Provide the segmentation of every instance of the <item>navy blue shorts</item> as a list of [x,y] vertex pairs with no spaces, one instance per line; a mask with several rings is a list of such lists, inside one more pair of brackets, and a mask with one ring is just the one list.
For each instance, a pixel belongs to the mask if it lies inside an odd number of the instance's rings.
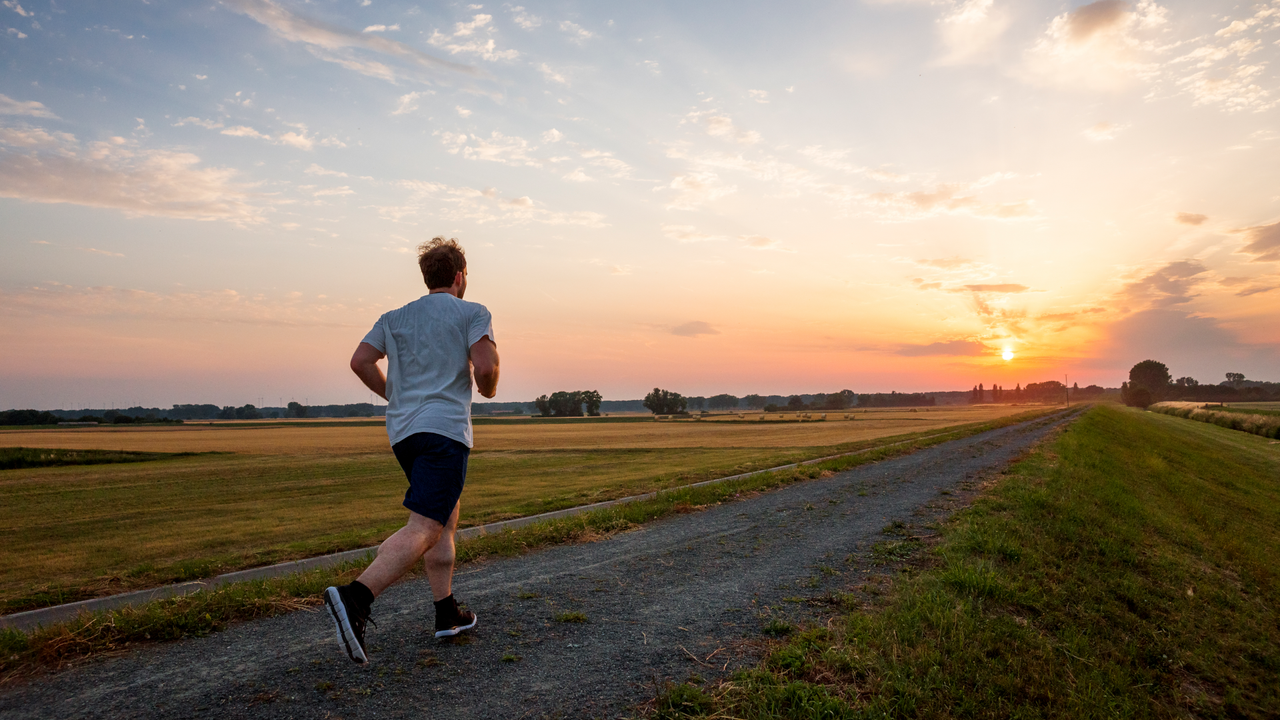
[[465,444],[438,434],[425,432],[414,434],[395,444],[392,449],[409,481],[403,505],[413,512],[446,525],[460,497],[464,485],[470,449]]

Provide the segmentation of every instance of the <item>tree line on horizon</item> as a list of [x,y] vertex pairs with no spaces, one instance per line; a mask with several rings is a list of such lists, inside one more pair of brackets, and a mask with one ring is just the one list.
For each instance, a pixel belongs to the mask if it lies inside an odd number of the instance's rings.
[[1225,380],[1215,385],[1201,383],[1192,377],[1186,376],[1174,380],[1167,366],[1159,361],[1148,359],[1135,364],[1129,372],[1129,379],[1121,385],[1121,401],[1129,406],[1144,408],[1161,401],[1230,402],[1280,400],[1280,383],[1247,380],[1244,374],[1236,372],[1225,373]]

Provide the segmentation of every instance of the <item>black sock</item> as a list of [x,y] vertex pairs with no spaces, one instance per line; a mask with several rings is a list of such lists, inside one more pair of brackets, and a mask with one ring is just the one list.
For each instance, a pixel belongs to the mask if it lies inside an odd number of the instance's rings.
[[434,602],[437,617],[441,617],[446,615],[450,616],[457,613],[457,603],[452,594],[443,599]]
[[368,611],[375,599],[374,595],[368,587],[356,580],[347,585],[354,599],[361,609]]

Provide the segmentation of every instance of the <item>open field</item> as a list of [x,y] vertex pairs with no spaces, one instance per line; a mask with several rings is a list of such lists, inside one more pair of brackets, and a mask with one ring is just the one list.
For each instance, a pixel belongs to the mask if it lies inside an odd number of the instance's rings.
[[[131,464],[11,470],[0,473],[0,499],[7,511],[0,521],[0,540],[10,551],[0,571],[0,600],[8,612],[376,543],[402,524],[407,512],[399,504],[406,484],[381,427],[305,423],[251,427],[229,424],[156,428],[102,428],[0,432],[0,445],[176,452],[239,452]],[[986,406],[925,413],[885,411],[854,421],[781,425],[577,422],[478,426],[463,510],[463,525],[537,513],[873,445],[888,437],[927,434],[944,427],[987,421],[1028,409]]]
[[1216,425],[1269,438],[1280,438],[1280,412],[1256,407],[1246,408],[1238,406],[1224,407],[1215,405],[1192,402],[1160,402],[1152,405],[1147,409],[1153,412]]
[[1266,439],[1210,425],[1112,406],[1097,406],[1043,449],[1017,464],[974,505],[942,528],[940,543],[930,551],[924,542],[899,542],[893,551],[915,557],[915,569],[887,588],[851,585],[849,595],[834,597],[844,612],[775,646],[759,668],[718,686],[675,685],[659,700],[659,718],[884,717],[1128,717],[1275,718],[1280,709],[1280,578],[1275,559],[1280,550],[1280,445]]

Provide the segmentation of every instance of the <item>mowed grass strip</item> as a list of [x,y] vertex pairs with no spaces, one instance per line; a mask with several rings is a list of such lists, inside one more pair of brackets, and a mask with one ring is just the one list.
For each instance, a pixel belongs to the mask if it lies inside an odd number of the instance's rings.
[[[11,470],[0,473],[0,502],[8,511],[0,520],[0,539],[11,552],[0,570],[0,611],[8,613],[210,576],[214,574],[377,544],[404,523],[407,513],[400,505],[407,483],[388,448],[384,429],[316,423],[252,429],[239,425],[132,430],[25,432],[26,437],[148,448],[191,447],[218,452],[241,445],[259,452],[178,458],[128,465]],[[878,421],[809,424],[786,428],[756,427],[706,433],[690,425],[593,423],[498,427],[473,453],[462,508],[463,527],[581,505],[841,452],[936,431],[937,425],[961,419],[985,420],[1011,413],[1010,409],[961,409],[933,414],[920,430],[892,414]],[[709,446],[688,446],[691,437]],[[635,447],[619,447],[628,437]]]
[[[217,589],[104,612],[82,614],[76,621],[55,624],[29,633],[0,629],[0,685],[48,668],[55,668],[100,653],[118,651],[135,644],[205,635],[240,621],[279,614],[320,603],[319,595],[325,586],[346,582],[360,574],[368,560],[271,579],[234,584]],[[929,446],[1032,419],[1054,410],[1049,408],[967,425],[910,439],[876,443],[860,454],[696,488],[682,487],[660,494],[657,498],[586,513],[574,517],[541,522],[513,530],[475,538],[458,544],[458,564],[462,565],[490,556],[514,556],[553,544],[596,540],[671,514],[690,511],[892,457],[904,455]]]
[[1280,447],[1264,439],[1212,426],[1111,406],[1094,407],[1054,441],[1020,462],[976,503],[945,526],[941,543],[921,561],[922,572],[901,576],[878,607],[853,609],[824,627],[807,629],[776,645],[759,667],[717,687],[673,686],[658,699],[657,717],[816,718],[951,717],[1034,718],[1123,717],[1275,718],[1280,711]]
[[189,456],[195,453],[176,453],[132,452],[105,450],[70,450],[53,448],[0,447],[0,470],[4,470],[79,465],[93,465],[140,462],[183,456]]

